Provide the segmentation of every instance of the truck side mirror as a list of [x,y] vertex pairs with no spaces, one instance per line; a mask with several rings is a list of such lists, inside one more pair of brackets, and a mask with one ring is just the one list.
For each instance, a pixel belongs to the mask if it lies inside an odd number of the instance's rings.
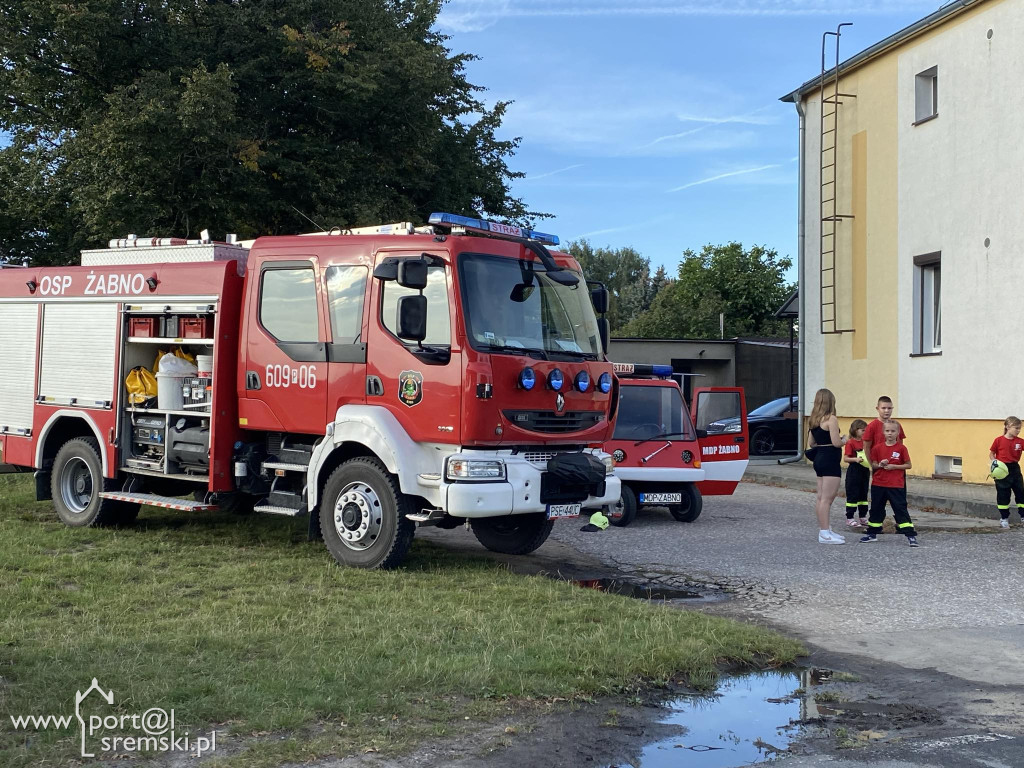
[[597,320],[603,352],[607,355],[609,346],[610,332],[610,324],[606,317],[602,317]]
[[591,299],[596,313],[603,315],[608,311],[609,296],[607,288],[602,284],[598,284],[591,288]]
[[404,259],[398,263],[397,274],[397,283],[402,287],[413,290],[422,290],[427,287],[428,267],[428,262],[424,259]]
[[427,336],[427,299],[423,294],[400,296],[397,305],[397,336],[402,339],[418,342],[422,342]]

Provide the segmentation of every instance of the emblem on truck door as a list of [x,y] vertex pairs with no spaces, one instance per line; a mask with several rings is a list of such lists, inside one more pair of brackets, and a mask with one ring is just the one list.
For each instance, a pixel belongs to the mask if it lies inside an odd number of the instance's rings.
[[416,405],[422,400],[423,388],[423,377],[421,373],[416,371],[402,371],[399,377],[399,398],[405,405],[410,407]]

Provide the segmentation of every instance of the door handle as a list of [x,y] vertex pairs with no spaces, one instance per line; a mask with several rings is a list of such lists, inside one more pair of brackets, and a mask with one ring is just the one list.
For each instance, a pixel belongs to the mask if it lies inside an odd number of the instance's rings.
[[737,443],[741,443],[745,442],[746,437],[742,436],[738,436],[733,439]]
[[261,390],[261,384],[258,372],[254,371],[246,371],[246,391]]
[[382,381],[378,376],[366,376],[366,396],[384,396],[384,386]]

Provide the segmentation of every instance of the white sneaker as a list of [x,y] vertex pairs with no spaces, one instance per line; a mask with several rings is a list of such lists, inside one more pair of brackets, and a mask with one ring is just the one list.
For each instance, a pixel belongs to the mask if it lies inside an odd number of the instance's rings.
[[831,531],[827,531],[823,533],[819,532],[818,543],[821,544],[836,544],[841,545],[846,543],[845,538]]
[[1007,529],[1011,526],[1009,526],[1009,521],[1006,519],[1002,519],[1000,522],[1000,527],[1006,529]]

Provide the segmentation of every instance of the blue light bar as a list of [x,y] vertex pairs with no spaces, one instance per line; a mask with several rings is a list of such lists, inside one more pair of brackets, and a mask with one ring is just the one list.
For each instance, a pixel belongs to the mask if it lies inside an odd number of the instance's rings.
[[496,222],[446,213],[435,213],[429,216],[428,223],[448,227],[461,227],[467,231],[485,234],[500,237],[512,237],[533,240],[547,245],[558,246],[560,242],[558,236]]
[[615,373],[620,376],[654,376],[664,378],[668,378],[672,376],[674,372],[671,365],[657,364],[653,364],[613,363]]

